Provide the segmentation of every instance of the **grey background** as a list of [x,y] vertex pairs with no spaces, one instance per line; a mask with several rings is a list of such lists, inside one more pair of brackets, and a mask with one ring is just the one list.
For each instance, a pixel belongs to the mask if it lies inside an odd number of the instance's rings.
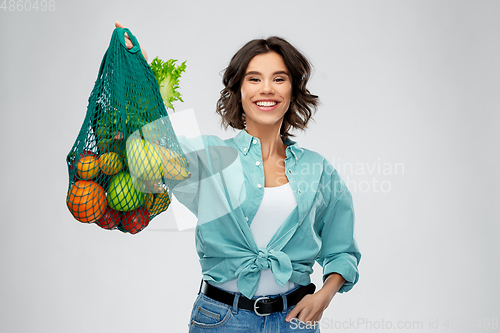
[[[316,68],[309,89],[320,96],[322,105],[308,131],[298,134],[296,140],[304,147],[318,151],[335,164],[353,192],[357,216],[356,235],[363,254],[358,285],[349,293],[336,295],[323,317],[323,332],[333,331],[334,325],[348,325],[349,331],[385,331],[403,325],[405,331],[430,331],[477,332],[500,318],[499,288],[499,153],[500,1],[307,1],[94,1],[55,1],[55,11],[0,10],[1,59],[0,64],[1,147],[0,324],[1,332],[186,332],[189,315],[201,279],[192,230],[178,232],[170,210],[154,220],[146,230],[134,236],[76,222],[64,206],[68,180],[65,159],[81,126],[100,63],[117,19],[129,27],[152,58],[187,60],[187,72],[182,76],[181,89],[185,102],[177,105],[178,110],[194,108],[201,133],[231,137],[234,131],[223,132],[214,111],[221,85],[221,74],[232,54],[248,40],[273,35],[282,35],[307,54]],[[314,282],[321,285],[321,268],[315,265]]]

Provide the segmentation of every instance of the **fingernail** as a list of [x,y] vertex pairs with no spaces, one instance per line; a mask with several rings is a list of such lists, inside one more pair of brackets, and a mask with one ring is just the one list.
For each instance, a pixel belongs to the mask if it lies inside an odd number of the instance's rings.
[[291,318],[289,317],[291,316],[287,316],[285,320],[288,322],[289,322]]

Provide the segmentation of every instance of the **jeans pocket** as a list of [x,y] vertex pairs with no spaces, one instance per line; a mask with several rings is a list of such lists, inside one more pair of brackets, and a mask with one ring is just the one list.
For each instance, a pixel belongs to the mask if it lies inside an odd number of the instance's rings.
[[194,305],[190,321],[191,325],[202,328],[214,328],[219,327],[223,325],[231,318],[232,314],[231,307],[221,303],[212,300],[204,295],[201,294],[197,299]]

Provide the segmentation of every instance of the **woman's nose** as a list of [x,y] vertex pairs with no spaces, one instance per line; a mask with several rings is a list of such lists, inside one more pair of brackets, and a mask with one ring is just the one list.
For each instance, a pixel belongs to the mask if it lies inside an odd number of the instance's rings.
[[274,93],[274,91],[272,87],[270,82],[266,81],[263,81],[262,84],[261,89],[261,93],[266,94],[270,94]]

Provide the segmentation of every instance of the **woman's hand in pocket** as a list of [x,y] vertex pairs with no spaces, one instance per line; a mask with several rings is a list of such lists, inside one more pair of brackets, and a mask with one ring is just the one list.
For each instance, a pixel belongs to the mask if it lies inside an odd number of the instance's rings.
[[328,275],[322,288],[315,293],[304,296],[302,300],[292,309],[286,318],[286,322],[290,322],[292,318],[296,318],[305,323],[309,322],[313,324],[321,319],[324,311],[329,305],[333,297],[345,282],[345,280],[339,273],[333,273]]

